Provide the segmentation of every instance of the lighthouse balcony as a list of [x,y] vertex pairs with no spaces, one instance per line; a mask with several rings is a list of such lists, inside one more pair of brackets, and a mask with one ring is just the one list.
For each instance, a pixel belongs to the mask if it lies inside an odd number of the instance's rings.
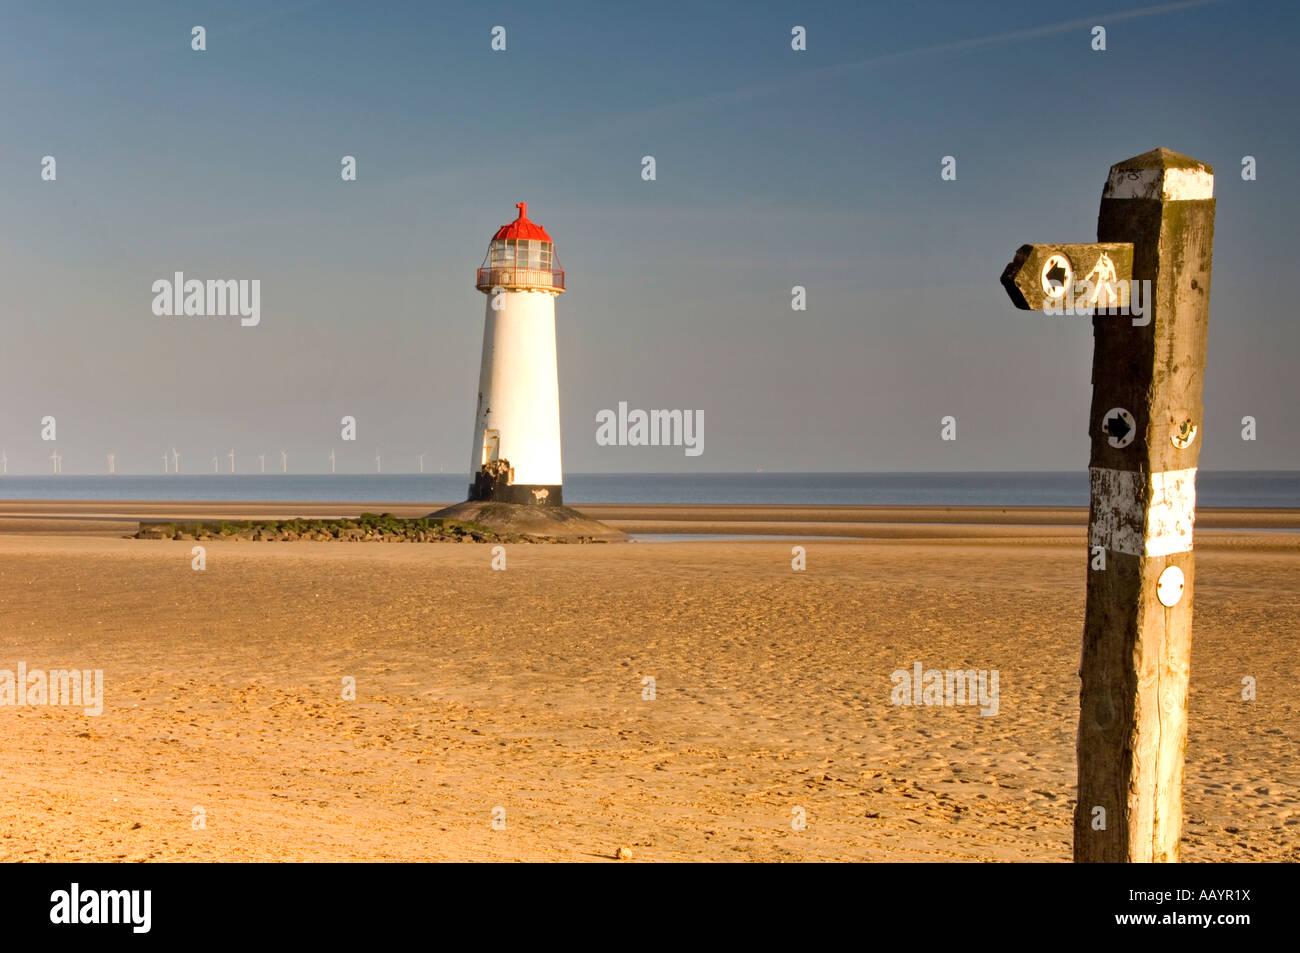
[[565,291],[565,272],[560,268],[539,268],[504,266],[481,267],[477,271],[476,286],[478,290],[490,293],[493,288],[498,287],[505,289],[534,289],[561,292]]

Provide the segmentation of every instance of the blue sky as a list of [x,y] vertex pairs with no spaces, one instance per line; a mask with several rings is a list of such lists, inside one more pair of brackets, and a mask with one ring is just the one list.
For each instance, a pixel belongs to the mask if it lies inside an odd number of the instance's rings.
[[[571,288],[557,306],[565,462],[568,471],[1066,469],[1086,467],[1091,331],[1088,320],[1014,311],[997,278],[1021,242],[1093,240],[1101,187],[1110,164],[1162,144],[1215,165],[1218,201],[1203,468],[1300,468],[1300,427],[1295,418],[1300,336],[1284,276],[1298,256],[1296,5],[1282,2],[1095,3],[1009,2],[628,4],[0,3],[0,440],[13,472],[49,472],[39,419],[56,415],[65,472],[103,472],[105,451],[117,451],[119,472],[156,472],[163,447],[197,461],[234,447],[245,461],[286,448],[303,469],[325,470],[333,447],[343,470],[366,471],[383,451],[387,469],[468,468],[484,304],[471,279],[492,232],[522,199],[553,236]],[[260,278],[263,324],[153,316],[151,283],[180,269],[190,276]],[[596,446],[595,414],[622,401],[633,407],[703,409],[706,452]],[[339,418],[359,419],[357,444],[339,442]],[[808,287],[808,311],[790,311],[793,284]],[[958,440],[940,441],[940,417],[957,416]],[[339,179],[342,155],[357,156],[358,181]],[[1243,415],[1258,418],[1259,440],[1239,440]],[[807,27],[808,51],[790,50],[792,25]],[[1091,51],[1091,25],[1107,27],[1107,51]],[[957,157],[957,181],[940,181],[942,156]],[[189,49],[194,24],[207,28],[207,52]],[[57,181],[40,181],[43,155],[57,158]],[[657,181],[641,180],[641,156],[656,156]],[[1241,180],[1241,157],[1257,159],[1258,181]],[[507,51],[492,52],[490,30],[506,26]]]

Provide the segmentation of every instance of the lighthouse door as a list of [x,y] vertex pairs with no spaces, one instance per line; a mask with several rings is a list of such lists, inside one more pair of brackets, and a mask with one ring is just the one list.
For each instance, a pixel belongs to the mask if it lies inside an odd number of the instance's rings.
[[485,431],[483,444],[481,465],[497,460],[499,458],[500,442],[500,430],[490,429]]

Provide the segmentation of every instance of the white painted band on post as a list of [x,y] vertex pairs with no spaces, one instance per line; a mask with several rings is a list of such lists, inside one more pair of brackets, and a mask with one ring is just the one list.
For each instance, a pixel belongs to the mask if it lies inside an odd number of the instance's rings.
[[1151,199],[1177,201],[1208,199],[1213,197],[1213,174],[1206,169],[1186,168],[1149,168],[1145,169],[1112,169],[1103,192],[1103,199]]
[[[1101,546],[1110,551],[1140,556],[1160,556],[1192,551],[1195,510],[1195,486],[1196,468],[1152,473],[1104,468],[1090,468],[1092,502],[1092,521],[1089,527],[1089,547]],[[1149,510],[1143,511],[1143,499],[1150,499]]]

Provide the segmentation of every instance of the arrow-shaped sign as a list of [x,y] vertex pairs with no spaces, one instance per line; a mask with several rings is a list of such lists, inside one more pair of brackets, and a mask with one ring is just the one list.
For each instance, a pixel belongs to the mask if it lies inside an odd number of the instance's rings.
[[1083,244],[1029,244],[1021,246],[1002,274],[1001,281],[1016,307],[1025,310],[1062,310],[1075,313],[1087,313],[1106,308],[1125,309],[1129,308],[1133,259],[1133,243],[1087,243]]
[[1129,432],[1131,428],[1125,420],[1120,414],[1117,413],[1108,419],[1106,428],[1108,435],[1117,440],[1122,440]]

